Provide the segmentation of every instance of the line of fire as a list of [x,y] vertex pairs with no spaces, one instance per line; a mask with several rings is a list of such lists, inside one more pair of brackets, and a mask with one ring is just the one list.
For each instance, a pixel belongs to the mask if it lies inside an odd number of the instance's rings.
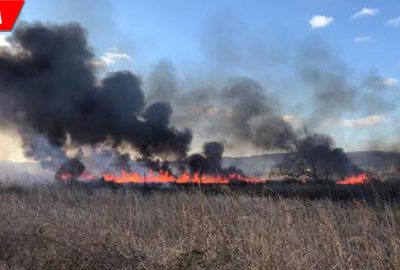
[[[99,62],[88,43],[85,30],[78,24],[66,24],[62,25],[35,23],[19,25],[9,39],[10,46],[2,49],[0,56],[0,114],[2,123],[11,126],[19,132],[26,157],[40,163],[43,168],[55,172],[55,178],[62,183],[88,183],[99,182],[120,185],[130,184],[135,185],[262,185],[272,181],[331,182],[340,185],[366,184],[371,177],[363,170],[357,167],[343,150],[337,147],[330,136],[302,128],[297,128],[278,112],[276,97],[269,96],[258,82],[249,78],[237,78],[218,90],[210,92],[202,92],[203,98],[197,99],[198,93],[175,93],[175,101],[166,101],[174,86],[174,81],[168,66],[164,64],[153,76],[154,90],[145,90],[140,76],[128,71],[111,72],[102,77],[98,75]],[[225,147],[235,147],[243,144],[265,152],[278,151],[286,154],[272,169],[275,175],[248,175],[235,166],[223,167]],[[226,141],[212,141],[204,143],[201,153],[189,154],[195,133],[196,123],[203,126],[211,134],[222,134]],[[202,123],[197,119],[199,115],[210,116]],[[177,108],[178,118],[172,118]],[[186,127],[183,123],[189,123],[193,126]],[[192,119],[184,118],[192,113]],[[133,151],[137,158],[132,158]]]

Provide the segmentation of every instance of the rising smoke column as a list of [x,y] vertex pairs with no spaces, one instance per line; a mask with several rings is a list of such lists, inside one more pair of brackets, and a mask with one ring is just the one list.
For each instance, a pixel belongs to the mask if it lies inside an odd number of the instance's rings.
[[[206,132],[221,134],[226,138],[229,146],[247,143],[264,150],[288,149],[294,133],[291,126],[281,118],[279,102],[258,83],[252,79],[243,77],[230,81],[226,86],[213,91],[191,91],[180,93],[174,77],[174,73],[170,65],[164,64],[153,77],[153,90],[149,99],[153,103],[147,104],[143,93],[141,79],[131,72],[124,71],[111,73],[102,79],[97,77],[94,65],[95,57],[87,43],[85,31],[77,24],[58,25],[42,24],[23,24],[15,30],[11,39],[13,50],[0,50],[0,124],[15,126],[21,134],[26,155],[41,161],[47,168],[58,168],[63,163],[69,160],[64,151],[68,148],[76,148],[87,145],[93,147],[106,143],[114,148],[127,144],[136,149],[146,160],[158,155],[168,155],[180,159],[185,158],[192,136],[188,129],[181,131],[171,126],[172,106],[164,102],[172,90],[174,104],[182,106],[185,113],[191,109],[195,109],[195,119],[189,119],[190,124],[198,124],[199,112],[206,112],[219,120],[205,127]],[[315,115],[327,117],[332,112],[342,109],[341,99],[332,94],[338,88],[343,88],[351,94],[345,95],[348,101],[354,94],[353,87],[341,87],[347,83],[335,83],[342,80],[342,72],[325,75],[311,62],[299,68],[304,79],[314,86],[317,106]],[[220,162],[224,148],[215,145],[210,149],[205,148],[203,153],[188,160],[201,172],[214,174],[222,172]],[[345,108],[352,108],[353,102],[347,102]],[[323,90],[319,94],[320,83],[324,84]],[[328,105],[323,105],[324,100],[328,100]],[[317,124],[321,119],[313,119]],[[330,87],[330,81],[334,87]]]
[[226,168],[222,168],[222,163],[224,151],[224,145],[219,142],[208,142],[203,145],[203,151],[201,154],[197,153],[189,156],[188,160],[188,164],[189,170],[191,174],[208,175],[219,175],[228,176],[233,174],[238,175],[244,176],[244,173],[239,169],[233,166]]
[[292,142],[291,151],[287,154],[282,162],[279,166],[285,174],[289,175],[297,179],[304,177],[319,181],[326,181],[336,179],[342,179],[350,175],[355,175],[362,172],[351,160],[342,148],[335,147],[333,139],[328,135],[311,132],[306,130],[297,133]]
[[[50,164],[63,153],[66,148],[84,145],[94,146],[109,141],[116,147],[125,143],[130,145],[145,157],[161,154],[169,155],[180,158],[185,156],[192,138],[191,132],[186,129],[181,132],[168,124],[172,111],[171,107],[165,103],[146,104],[139,77],[128,71],[110,73],[103,80],[96,77],[94,64],[95,57],[87,43],[86,32],[77,24],[56,25],[36,23],[38,24],[24,24],[15,29],[10,40],[14,50],[0,50],[0,123],[14,126],[21,133],[26,154],[30,157]],[[44,140],[54,149],[45,154],[38,152],[42,147],[36,144]],[[64,156],[59,162],[65,162]]]
[[203,154],[195,154],[191,155],[188,159],[188,163],[189,169],[192,174],[197,173],[201,175],[205,174],[210,175],[214,175],[223,174],[222,163],[223,154],[224,152],[224,148],[223,144],[216,142],[208,142],[203,145]]
[[209,139],[221,141],[231,149],[236,148],[244,144],[263,150],[287,150],[290,138],[294,133],[290,124],[285,121],[281,115],[282,109],[278,100],[265,89],[256,80],[246,77],[237,77],[230,80],[222,87],[197,88],[184,90],[179,87],[175,70],[170,62],[163,61],[156,66],[150,75],[147,83],[148,99],[152,101],[169,100],[177,111],[173,119],[176,124],[184,123],[191,126],[195,132]]
[[240,143],[243,141],[248,141],[255,146],[265,150],[288,149],[289,140],[293,133],[292,127],[277,114],[279,110],[279,102],[271,96],[266,95],[265,90],[254,80],[247,78],[241,78],[235,80],[221,91],[220,97],[223,104],[229,104],[230,108],[230,112],[227,118],[228,120],[225,127],[229,135],[233,135],[235,139],[235,143]]
[[64,182],[71,182],[75,181],[83,174],[85,170],[85,165],[79,160],[80,159],[72,158],[63,163],[62,165],[57,171],[55,176],[57,180]]

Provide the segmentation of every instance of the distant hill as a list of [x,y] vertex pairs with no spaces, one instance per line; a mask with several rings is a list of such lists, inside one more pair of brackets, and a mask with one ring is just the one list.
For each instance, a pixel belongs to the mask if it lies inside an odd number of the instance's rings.
[[268,154],[256,156],[246,157],[225,157],[223,160],[223,166],[225,167],[234,166],[240,169],[245,173],[249,175],[262,175],[269,172],[268,171],[274,168],[281,163],[286,154],[280,153],[276,154]]
[[[0,180],[4,182],[6,180],[22,182],[43,181],[52,181],[53,177],[52,173],[42,169],[38,163],[29,162],[23,163],[16,163],[8,161],[0,161]],[[247,157],[225,157],[223,160],[223,167],[235,166],[239,168],[249,175],[263,175],[280,164],[280,163],[286,155],[282,153],[276,154],[269,154]],[[396,167],[400,168],[400,153],[392,152],[370,151],[365,151],[361,152],[349,152],[348,155],[357,166],[363,169],[377,171],[384,171]]]
[[392,167],[400,167],[400,153],[394,152],[372,151],[362,151],[360,152],[352,152],[348,153],[349,156],[356,165],[364,169],[368,170],[372,170],[379,171],[388,170]]
[[[370,151],[361,151],[359,152],[351,152],[347,153],[355,165],[365,170],[372,170],[379,171],[388,170],[393,167],[400,167],[400,153],[394,152]],[[265,154],[265,155],[246,157],[225,157],[223,162],[225,166],[235,166],[239,168],[249,175],[261,175],[266,173],[278,165],[286,155],[284,154]]]

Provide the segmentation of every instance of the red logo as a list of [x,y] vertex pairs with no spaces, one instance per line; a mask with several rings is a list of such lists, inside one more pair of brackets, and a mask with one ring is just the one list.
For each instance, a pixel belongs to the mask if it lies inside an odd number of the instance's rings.
[[12,31],[12,30],[19,15],[25,2],[25,0],[0,0],[0,31]]

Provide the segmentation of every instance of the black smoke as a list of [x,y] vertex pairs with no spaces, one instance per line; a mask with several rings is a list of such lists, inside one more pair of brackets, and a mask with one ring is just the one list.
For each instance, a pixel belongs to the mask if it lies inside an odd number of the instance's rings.
[[147,168],[154,172],[159,172],[166,173],[170,175],[173,175],[170,165],[169,161],[165,160],[162,160],[164,161],[158,159],[154,160],[148,159],[146,160],[142,160],[142,162],[144,162]]
[[[201,91],[197,88],[186,91],[181,91],[172,65],[167,62],[160,64],[152,75],[149,96],[145,97],[140,77],[128,71],[110,73],[104,78],[98,78],[95,66],[96,58],[87,42],[86,33],[78,24],[57,25],[39,24],[22,24],[14,32],[10,40],[13,50],[0,50],[0,124],[15,126],[21,134],[26,155],[40,161],[47,168],[57,168],[68,159],[66,150],[75,150],[87,145],[94,148],[105,143],[115,149],[127,145],[138,151],[149,167],[165,171],[169,164],[152,160],[156,156],[172,156],[179,160],[185,159],[192,137],[188,129],[179,130],[173,126],[179,121],[180,126],[194,125],[198,134],[225,140],[224,144],[230,148],[247,144],[262,150],[290,150],[295,140],[295,153],[303,159],[320,155],[326,160],[317,161],[325,167],[351,168],[343,151],[329,143],[308,143],[305,138],[297,139],[290,124],[282,119],[283,111],[278,100],[257,82],[249,77],[239,77],[231,81],[224,87],[219,86]],[[306,122],[315,127],[333,115],[339,116],[354,109],[357,104],[358,89],[347,75],[352,72],[327,50],[319,46],[307,46],[302,50],[296,70],[302,79],[311,89],[311,116]],[[222,144],[209,143],[204,146],[204,153],[191,156],[187,162],[192,172],[215,174],[227,173],[221,164],[224,148]],[[371,86],[377,93],[382,86],[379,77],[371,76],[363,87]],[[122,157],[116,166],[129,171],[130,157]],[[179,110],[179,117],[172,119],[172,106],[164,101],[173,102],[174,108]],[[374,113],[374,104],[371,110],[367,113]],[[385,104],[385,100],[376,100],[380,103]],[[310,149],[303,155],[303,149]]]
[[317,181],[340,180],[347,176],[359,173],[361,170],[356,166],[353,163],[346,153],[340,148],[335,147],[333,140],[330,136],[324,134],[314,133],[307,131],[298,134],[292,141],[292,151],[286,155],[286,157],[280,166],[283,170],[285,174],[293,176],[293,178],[297,179],[305,177],[305,178]]
[[[127,71],[110,73],[103,80],[97,77],[94,65],[95,57],[87,41],[86,32],[77,24],[56,25],[35,23],[37,24],[24,24],[16,28],[10,40],[15,50],[11,52],[2,50],[0,54],[0,107],[3,123],[12,124],[22,133],[23,142],[27,155],[43,162],[43,154],[35,150],[41,147],[34,138],[38,136],[46,139],[51,146],[62,152],[70,147],[86,145],[93,146],[111,141],[114,147],[127,144],[133,147],[144,157],[151,157],[155,155],[168,155],[180,158],[185,156],[192,138],[191,132],[186,129],[180,131],[170,125],[171,107],[165,103],[146,104],[141,81],[137,75]],[[52,159],[47,152],[45,156],[46,160]]]
[[230,149],[234,149],[241,145],[251,146],[263,150],[287,150],[290,137],[294,132],[290,124],[282,118],[282,109],[279,101],[256,81],[247,77],[239,77],[229,80],[225,86],[218,88],[196,88],[184,90],[177,86],[177,79],[172,64],[165,61],[156,66],[149,79],[148,86],[149,95],[151,101],[170,100],[178,112],[174,116],[174,123],[192,125],[194,132],[200,136],[212,140],[223,141]]
[[233,166],[226,168],[222,168],[222,162],[224,150],[223,144],[216,142],[208,142],[203,145],[203,153],[199,154],[194,154],[189,157],[187,163],[191,174],[208,175],[226,175],[233,174],[244,175],[241,170]]
[[222,160],[224,149],[223,144],[216,142],[208,142],[203,145],[203,154],[194,154],[189,157],[188,162],[189,169],[192,174],[197,173],[201,175],[205,174],[210,175],[217,175],[223,173],[222,164]]
[[78,180],[78,179],[85,171],[85,166],[80,160],[76,158],[72,158],[63,163],[63,165],[57,170],[55,178],[61,182],[72,182]]
[[203,146],[205,159],[206,161],[206,168],[207,168],[206,172],[209,173],[216,174],[221,173],[222,167],[222,159],[224,151],[224,148],[222,144],[215,142],[210,142],[208,143],[207,143]]
[[264,89],[256,81],[246,78],[236,80],[231,84],[222,90],[221,97],[224,104],[228,104],[230,108],[230,112],[226,124],[226,133],[236,138],[236,144],[244,141],[248,141],[255,146],[265,150],[278,149],[287,149],[288,145],[288,140],[293,132],[291,126],[276,114],[279,110],[279,102],[272,97],[266,95]]

